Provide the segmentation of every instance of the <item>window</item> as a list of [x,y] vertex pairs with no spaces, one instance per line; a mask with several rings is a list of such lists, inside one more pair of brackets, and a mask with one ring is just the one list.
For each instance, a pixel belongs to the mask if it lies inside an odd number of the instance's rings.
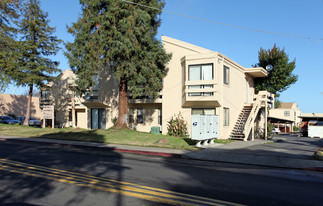
[[229,67],[225,66],[223,68],[223,82],[224,84],[229,85]]
[[294,111],[294,121],[296,121],[296,111]]
[[188,71],[189,73],[189,81],[202,80],[212,80],[213,78],[213,64],[205,64],[203,65],[189,65]]
[[194,114],[207,115],[214,115],[216,114],[216,110],[212,108],[192,108],[191,114],[194,115]]
[[142,108],[138,108],[137,111],[137,123],[143,123],[143,109]]
[[290,115],[290,111],[284,111],[284,115],[285,117],[289,117]]
[[50,91],[48,90],[41,90],[41,98],[44,99],[49,99],[50,95]]
[[222,125],[226,126],[229,126],[229,108],[224,108],[224,124]]
[[161,125],[162,125],[162,109],[158,109],[158,124]]
[[92,87],[92,94],[91,99],[97,99],[99,95],[99,90],[98,92],[99,88],[99,81],[98,74],[95,74],[92,76],[94,83]]
[[134,110],[131,108],[129,108],[129,113],[128,111],[129,115],[129,123],[134,123]]

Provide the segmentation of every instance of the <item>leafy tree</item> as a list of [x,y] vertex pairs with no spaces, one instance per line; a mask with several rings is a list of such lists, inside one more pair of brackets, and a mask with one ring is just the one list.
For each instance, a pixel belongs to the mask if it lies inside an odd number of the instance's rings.
[[275,108],[279,108],[282,102],[277,98],[275,98],[274,107]]
[[19,17],[19,11],[21,4],[20,0],[1,0],[0,3],[0,92],[3,92],[7,86],[10,82],[10,77],[6,73],[7,70],[11,70],[16,67],[16,60],[17,52],[16,47],[17,45],[15,39],[17,33],[17,29],[15,24]]
[[266,78],[255,78],[255,88],[257,92],[262,90],[266,90],[270,92],[275,94],[275,96],[279,96],[279,92],[280,93],[286,90],[289,86],[297,81],[298,76],[293,74],[292,73],[295,68],[295,60],[289,63],[289,56],[285,53],[285,49],[281,49],[275,44],[273,48],[266,50],[261,47],[258,53],[258,58],[259,62],[254,66],[265,68],[268,64],[273,66],[272,72],[271,70]]
[[162,88],[162,79],[167,75],[167,70],[165,64],[170,60],[171,55],[166,53],[161,44],[155,37],[157,33],[157,29],[160,25],[159,15],[161,14],[161,10],[157,10],[150,7],[162,9],[164,5],[164,1],[160,0],[136,0],[135,3],[142,4],[149,6],[149,7],[144,7],[120,0],[80,0],[82,7],[82,16],[72,26],[68,28],[68,31],[75,36],[75,41],[66,45],[68,52],[66,53],[71,67],[78,76],[78,88],[81,93],[93,84],[92,75],[96,72],[108,67],[113,70],[119,80],[119,116],[116,125],[118,127],[127,127],[128,99],[128,91],[135,97],[142,95],[151,95],[156,96],[157,92]]
[[19,42],[19,48],[18,62],[19,66],[15,69],[12,69],[8,74],[18,86],[29,86],[29,91],[26,116],[24,125],[28,125],[29,119],[30,118],[31,102],[33,94],[33,89],[34,85],[41,86],[54,78],[50,74],[61,71],[57,67],[59,62],[51,60],[48,56],[54,55],[58,52],[61,41],[57,37],[52,35],[54,34],[56,28],[48,26],[49,20],[47,20],[48,15],[40,9],[40,4],[38,0],[28,0],[25,4],[21,21],[18,22],[19,31],[21,35],[21,39]]

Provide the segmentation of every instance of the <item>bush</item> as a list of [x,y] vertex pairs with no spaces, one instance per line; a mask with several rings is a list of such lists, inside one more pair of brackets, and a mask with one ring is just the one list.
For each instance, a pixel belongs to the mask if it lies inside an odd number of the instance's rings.
[[272,136],[272,131],[274,127],[274,125],[273,124],[269,122],[267,125],[267,132],[268,136]]
[[171,120],[166,123],[168,123],[167,130],[168,128],[168,133],[170,136],[185,137],[187,133],[187,125],[181,114],[180,113],[176,116],[175,114],[171,119]]
[[293,127],[293,131],[299,131],[299,127],[295,126]]

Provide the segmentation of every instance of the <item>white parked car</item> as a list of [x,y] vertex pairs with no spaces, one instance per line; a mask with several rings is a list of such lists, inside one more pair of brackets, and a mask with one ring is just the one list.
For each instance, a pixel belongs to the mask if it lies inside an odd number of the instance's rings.
[[274,127],[272,130],[272,133],[276,133],[277,134],[281,132],[279,128]]

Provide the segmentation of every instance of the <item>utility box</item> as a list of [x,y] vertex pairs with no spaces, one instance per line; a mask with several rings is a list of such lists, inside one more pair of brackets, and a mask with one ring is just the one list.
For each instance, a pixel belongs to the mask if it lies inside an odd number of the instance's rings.
[[196,114],[198,115],[192,115],[191,118],[192,126],[191,124],[191,129],[192,139],[195,140],[204,140],[218,138],[219,134],[219,116],[217,115],[202,115]]
[[160,134],[160,127],[154,126],[156,127],[151,127],[151,129],[150,133],[155,134]]

